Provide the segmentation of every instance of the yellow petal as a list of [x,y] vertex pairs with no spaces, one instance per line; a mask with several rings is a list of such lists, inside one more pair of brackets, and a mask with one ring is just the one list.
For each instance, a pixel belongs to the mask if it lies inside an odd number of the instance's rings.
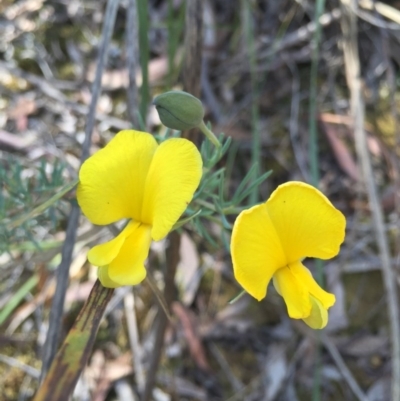
[[310,327],[314,329],[321,329],[325,327],[327,325],[328,321],[328,314],[327,309],[323,307],[323,306],[317,299],[312,296],[310,296],[310,300],[312,305],[311,313],[309,317],[303,319],[304,322]]
[[302,283],[298,281],[296,277],[287,266],[278,270],[273,277],[273,283],[279,294],[283,297],[286,304],[289,317],[296,319],[305,318],[309,316],[311,312],[311,303],[308,291]]
[[147,178],[143,204],[142,215],[141,221],[152,226],[152,238],[157,241],[165,237],[188,206],[200,181],[202,173],[202,162],[200,154],[194,144],[187,140],[179,138],[175,138],[167,140],[160,145],[155,153]]
[[231,242],[231,250],[234,274],[236,279],[239,283],[247,292],[258,300],[260,300],[266,296],[267,286],[276,270],[286,265],[286,260],[281,245],[280,240],[271,221],[265,204],[261,204],[253,207],[240,213],[234,224]]
[[140,220],[145,182],[157,144],[153,136],[147,133],[130,130],[120,132],[102,149],[89,158],[83,163],[79,175],[80,182],[77,191],[77,200],[85,216],[94,224],[105,225],[119,220],[123,218],[132,218],[136,220]]
[[144,263],[148,255],[151,239],[150,235],[151,231],[151,227],[147,225],[142,224],[135,226],[135,230],[126,239],[118,254],[108,266],[108,276],[110,280],[120,286],[127,285],[135,285],[141,282],[145,278],[146,274]]
[[90,263],[96,266],[104,266],[109,264],[118,254],[126,239],[135,229],[139,223],[135,223],[131,220],[124,229],[120,233],[120,234],[111,240],[105,243],[94,246],[88,253],[88,259]]
[[323,308],[327,309],[334,305],[336,296],[323,290],[313,278],[310,271],[300,262],[295,262],[289,266],[292,273],[297,279],[300,282],[305,286],[310,294],[317,300],[320,302]]
[[287,257],[289,264],[305,257],[315,257],[328,260],[338,254],[340,245],[344,241],[346,223],[343,214],[333,206],[327,198],[319,191],[310,185],[299,182],[289,182],[277,188],[266,203],[269,215],[275,227],[282,244],[283,249]]
[[98,268],[98,277],[102,285],[107,288],[115,288],[120,287],[120,285],[111,280],[108,274],[108,266],[103,266]]

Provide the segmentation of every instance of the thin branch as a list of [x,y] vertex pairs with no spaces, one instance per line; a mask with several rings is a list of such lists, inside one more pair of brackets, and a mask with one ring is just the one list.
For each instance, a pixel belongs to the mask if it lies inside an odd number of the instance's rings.
[[351,94],[351,110],[354,121],[354,127],[356,148],[366,186],[376,233],[382,268],[383,279],[386,291],[392,350],[392,400],[400,400],[400,334],[398,301],[396,279],[392,269],[390,254],[381,206],[374,179],[370,155],[368,149],[366,135],[364,128],[365,108],[361,92],[360,70],[357,37],[357,0],[342,0],[343,11],[342,22],[342,27],[344,38],[344,55],[347,79],[348,84]]
[[57,193],[49,199],[33,209],[14,220],[11,221],[7,226],[7,231],[20,226],[25,222],[41,214],[61,198],[70,191],[79,183],[77,179],[72,182],[65,185],[62,188],[58,189]]
[[342,376],[349,386],[353,393],[359,401],[368,401],[368,397],[364,393],[356,380],[352,374],[334,343],[326,336],[322,335],[321,340],[325,348],[327,349],[339,370]]
[[294,321],[294,326],[296,330],[306,337],[310,338],[317,343],[321,343],[326,349],[328,351],[339,370],[343,378],[347,383],[353,393],[359,401],[369,401],[368,398],[362,390],[357,381],[354,377],[352,373],[347,366],[339,351],[336,346],[330,338],[330,337],[323,332],[315,331],[311,329],[302,323],[298,321]]
[[138,389],[140,394],[142,394],[144,389],[145,383],[145,376],[142,361],[142,350],[140,346],[138,329],[135,308],[135,303],[133,290],[130,286],[130,291],[125,295],[124,300],[124,305],[128,331],[129,339],[132,355],[132,360],[135,371],[135,377]]
[[78,224],[80,212],[79,208],[77,204],[73,204],[69,217],[65,241],[62,248],[61,257],[61,262],[56,271],[56,279],[57,281],[56,288],[50,312],[49,321],[49,327],[44,347],[42,366],[40,381],[43,381],[51,365],[58,348],[60,333],[62,325],[62,321],[65,297],[66,291],[68,284],[69,269],[72,259],[72,255],[76,237],[76,231]]
[[85,132],[85,138],[82,149],[81,162],[85,161],[89,155],[92,133],[94,128],[97,103],[101,93],[101,81],[104,68],[107,61],[108,55],[107,51],[114,28],[115,21],[119,3],[119,0],[108,0],[105,15],[104,23],[101,36],[101,40],[99,49],[98,62],[94,81],[92,87],[92,96],[88,114]]
[[[184,64],[183,65],[183,87],[185,91],[199,98],[201,97],[201,88],[200,88],[202,68],[203,29],[203,0],[192,0],[187,2],[186,6],[185,23]],[[186,138],[197,144],[200,142],[200,133],[198,129],[193,129],[182,133],[182,137]]]
[[290,70],[292,74],[292,85],[291,108],[289,126],[289,132],[295,158],[300,171],[305,181],[308,182],[310,181],[310,175],[308,169],[304,151],[301,146],[298,123],[299,121],[300,97],[300,83],[298,70],[296,64],[291,62],[288,59],[287,65]]
[[39,370],[26,364],[22,362],[17,359],[10,357],[6,355],[1,355],[0,353],[0,362],[1,362],[10,366],[21,370],[30,376],[36,379],[39,379],[40,374]]
[[149,84],[149,73],[148,69],[149,57],[149,45],[148,34],[149,26],[148,4],[148,0],[138,0],[138,12],[139,40],[140,62],[141,67],[142,81],[140,89],[140,104],[139,108],[140,112],[140,116],[143,122],[144,126],[146,126],[147,113],[150,95]]
[[138,38],[138,30],[137,25],[138,21],[137,6],[137,0],[129,0],[127,10],[126,33],[126,52],[129,82],[127,90],[128,106],[128,116],[134,128],[140,128],[138,114],[139,116],[138,107],[138,89],[136,81],[136,74],[138,70],[139,61]]
[[[148,370],[146,383],[142,399],[142,401],[150,401],[153,389],[156,382],[156,377],[164,343],[164,337],[168,322],[168,318],[160,306],[158,317],[156,332],[156,336],[150,363]],[[179,262],[180,236],[176,231],[169,234],[169,244],[166,250],[166,267],[165,278],[164,297],[169,309],[174,299],[176,290],[174,282],[177,266]]]
[[[61,262],[57,270],[57,282],[56,291],[53,300],[49,320],[49,327],[44,348],[41,381],[43,380],[53,360],[57,350],[60,335],[66,290],[68,285],[69,269],[71,263],[80,213],[79,207],[77,203],[73,203],[66,232],[66,238],[62,250],[62,255]],[[101,91],[101,79],[103,71],[107,58],[107,49],[110,41],[114,26],[119,0],[108,0],[102,33],[102,37],[99,49],[98,61],[95,79],[92,86],[92,96],[89,108],[85,133],[85,138],[82,146],[81,163],[89,156],[89,152],[92,134],[95,123],[95,113],[97,104]]]

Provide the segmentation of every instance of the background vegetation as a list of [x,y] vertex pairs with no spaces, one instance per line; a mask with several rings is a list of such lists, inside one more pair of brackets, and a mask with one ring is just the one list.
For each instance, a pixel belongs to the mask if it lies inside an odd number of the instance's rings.
[[[188,38],[199,25],[189,23],[185,29],[186,1],[179,0],[119,1],[107,1],[2,0],[0,8],[0,310],[0,400],[31,400],[38,387],[51,306],[56,293],[56,275],[75,197],[69,186],[77,177],[86,132],[92,132],[90,154],[103,147],[117,131],[134,126],[163,136],[166,132],[149,100],[163,91],[183,88],[185,68],[196,72],[184,88],[194,93],[199,90],[214,132],[232,137],[232,146],[216,167],[225,169],[224,199],[229,200],[253,165],[259,175],[273,169],[273,174],[243,201],[243,205],[266,199],[276,186],[290,179],[315,183],[347,217],[347,238],[338,257],[319,268],[307,261],[337,298],[327,329],[322,334],[309,331],[302,322],[290,321],[281,297],[270,287],[268,297],[259,303],[247,296],[228,304],[241,290],[233,277],[227,237],[234,215],[227,216],[223,231],[218,223],[205,222],[209,239],[197,224],[188,225],[179,240],[180,258],[170,299],[174,319],[161,330],[159,306],[149,281],[132,289],[118,288],[108,306],[92,354],[75,391],[75,400],[136,400],[151,376],[154,381],[153,400],[265,400],[362,400],[377,401],[396,400],[400,384],[399,322],[397,292],[399,255],[400,136],[398,131],[400,16],[398,1],[372,2],[285,0],[281,1],[219,0],[201,2],[202,12],[190,16],[203,22],[203,39],[196,51],[203,59],[195,66],[189,62]],[[60,324],[64,338],[92,288],[97,272],[85,259],[89,247],[110,237],[108,228],[94,227],[82,216],[73,245],[64,313]],[[148,265],[156,286],[164,290],[165,247],[171,240],[153,245]],[[113,2],[117,13],[110,43],[102,59],[103,24]],[[60,191],[65,194],[41,214],[31,212]],[[161,359],[159,370],[149,369],[157,353]],[[95,103],[96,73],[102,82]],[[129,81],[128,65],[137,68]]]

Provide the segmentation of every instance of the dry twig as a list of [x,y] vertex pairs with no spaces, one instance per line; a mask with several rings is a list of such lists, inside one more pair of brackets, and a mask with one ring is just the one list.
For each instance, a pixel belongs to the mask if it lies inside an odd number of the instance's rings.
[[396,282],[391,263],[390,251],[387,240],[383,215],[374,179],[370,156],[368,149],[366,134],[364,128],[364,103],[361,92],[360,70],[357,37],[357,18],[356,20],[357,2],[354,0],[342,0],[343,11],[342,20],[342,27],[344,38],[344,53],[347,81],[351,94],[351,112],[354,119],[354,126],[356,149],[361,166],[363,176],[367,190],[372,216],[376,230],[376,237],[379,249],[382,267],[383,280],[386,289],[387,303],[389,315],[389,322],[391,333],[392,355],[392,400],[400,400],[400,334],[398,300]]
[[[78,204],[74,203],[70,214],[66,233],[66,237],[62,251],[62,258],[57,270],[57,286],[50,313],[49,323],[49,327],[44,348],[43,360],[41,376],[41,381],[43,380],[53,360],[57,350],[62,323],[65,295],[68,284],[69,268],[71,263],[80,212]],[[107,4],[98,61],[95,79],[92,88],[92,98],[90,103],[85,132],[85,139],[82,146],[81,163],[89,156],[89,152],[92,134],[95,123],[96,106],[101,92],[101,80],[102,74],[107,58],[107,49],[110,41],[114,26],[119,0],[109,0]]]
[[[146,381],[145,388],[143,394],[142,401],[149,401],[156,381],[156,377],[164,342],[164,336],[168,321],[168,317],[160,307],[156,330],[156,336]],[[180,236],[176,231],[169,234],[169,245],[166,250],[166,266],[164,295],[168,308],[170,307],[175,297],[175,286],[174,282],[176,269],[179,261]]]
[[307,337],[314,340],[316,342],[322,342],[323,346],[327,349],[335,363],[341,374],[343,378],[347,383],[352,391],[359,401],[368,401],[368,397],[364,393],[356,380],[351,372],[348,368],[338,349],[328,336],[323,333],[319,335],[314,331],[299,322],[295,322],[294,326],[297,330]]
[[142,356],[142,351],[139,340],[139,335],[138,331],[136,315],[135,310],[135,305],[134,294],[132,288],[128,288],[131,290],[125,295],[124,299],[125,315],[126,315],[129,338],[130,345],[132,354],[133,365],[135,369],[135,376],[138,389],[140,394],[142,394],[144,389],[145,383],[145,376],[142,362],[141,358]]
[[136,82],[136,75],[139,64],[138,35],[137,20],[138,22],[137,9],[137,4],[136,0],[129,0],[127,9],[126,34],[126,41],[127,63],[129,79],[129,84],[127,89],[128,107],[128,113],[130,121],[135,128],[139,128],[139,114],[138,110],[139,106],[138,97],[138,90]]

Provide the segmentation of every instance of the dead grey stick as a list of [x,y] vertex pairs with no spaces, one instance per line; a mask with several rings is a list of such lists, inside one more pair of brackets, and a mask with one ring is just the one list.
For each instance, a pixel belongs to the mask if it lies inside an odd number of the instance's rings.
[[135,302],[133,290],[130,286],[129,288],[130,290],[124,297],[124,304],[128,333],[129,340],[132,356],[132,360],[135,372],[135,377],[138,390],[140,395],[143,393],[145,385],[145,375],[143,366],[142,361],[142,349],[140,345],[139,334],[138,330],[136,314],[135,309]]
[[[157,372],[163,349],[165,332],[168,324],[168,318],[163,309],[159,306],[159,311],[156,329],[156,335],[150,362],[147,374],[145,386],[141,401],[151,401],[153,389],[156,383]],[[166,268],[164,278],[165,285],[164,288],[164,298],[169,309],[176,296],[176,292],[174,280],[177,267],[180,257],[179,253],[180,245],[180,236],[176,231],[169,233],[168,240],[168,245],[166,249]]]
[[369,202],[375,227],[382,268],[383,279],[386,291],[387,303],[391,336],[392,356],[392,383],[391,387],[392,395],[391,400],[400,400],[400,334],[398,301],[396,279],[392,269],[390,253],[385,230],[383,214],[374,179],[364,126],[364,119],[365,109],[361,91],[360,70],[357,37],[357,0],[342,0],[343,11],[342,20],[342,27],[344,38],[344,55],[347,81],[351,94],[351,112],[354,119],[354,127],[356,150],[362,169],[363,176],[368,194]]
[[[68,285],[69,269],[72,258],[80,212],[79,207],[76,202],[73,202],[66,232],[66,238],[62,250],[62,257],[56,273],[57,279],[56,289],[51,308],[49,320],[49,327],[44,347],[42,368],[40,380],[42,382],[52,362],[57,351],[62,321],[66,290]],[[90,146],[92,133],[95,122],[95,112],[97,104],[101,91],[101,80],[102,74],[107,58],[107,49],[110,41],[114,26],[119,0],[108,0],[105,17],[99,49],[98,62],[95,79],[92,86],[92,96],[89,108],[85,132],[85,138],[82,146],[81,163],[88,157]]]
[[139,62],[138,30],[138,23],[137,4],[136,0],[129,0],[127,10],[126,33],[126,52],[129,82],[127,90],[128,108],[128,115],[133,127],[139,129],[140,127],[139,123],[138,98],[138,90],[136,82],[136,75],[138,70]]
[[[184,55],[185,53],[183,68],[183,82],[184,90],[199,98],[201,97],[201,80],[203,36],[203,6],[204,0],[193,0],[186,3],[185,32]],[[187,131],[182,131],[182,137],[186,138],[197,144],[199,144],[201,137],[199,129],[192,129]]]
[[343,377],[349,386],[353,393],[359,401],[368,401],[368,397],[364,393],[356,380],[352,374],[334,343],[326,336],[322,334],[322,342],[326,349],[327,349]]
[[[134,128],[140,129],[138,105],[138,89],[136,81],[136,75],[139,68],[138,22],[137,4],[137,0],[128,0],[127,10],[126,29],[125,33],[127,65],[128,69],[129,83],[127,90],[127,102],[128,114],[130,122]],[[140,344],[134,302],[134,294],[132,288],[124,297],[125,312],[127,323],[129,340],[132,354],[132,361],[135,368],[135,374],[136,382],[139,394],[143,394],[145,383],[145,375],[142,362],[142,350]]]

